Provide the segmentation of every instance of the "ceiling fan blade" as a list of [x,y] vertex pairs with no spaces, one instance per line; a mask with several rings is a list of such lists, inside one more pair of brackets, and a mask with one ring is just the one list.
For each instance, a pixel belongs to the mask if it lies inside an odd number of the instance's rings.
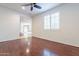
[[34,7],[39,8],[37,9],[41,9],[41,7],[35,4]]
[[33,8],[31,5],[31,10],[32,12]]

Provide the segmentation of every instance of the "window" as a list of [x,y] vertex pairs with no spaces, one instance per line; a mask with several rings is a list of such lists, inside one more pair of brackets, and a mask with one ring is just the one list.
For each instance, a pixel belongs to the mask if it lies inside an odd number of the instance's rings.
[[50,29],[50,16],[48,15],[44,17],[44,29]]
[[44,29],[50,30],[50,29],[54,30],[59,29],[59,25],[60,27],[59,22],[59,13],[58,12],[50,15],[46,15],[44,18]]
[[55,13],[51,15],[51,24],[50,22],[51,26],[51,29],[59,29],[59,24],[60,26],[59,21],[59,13]]

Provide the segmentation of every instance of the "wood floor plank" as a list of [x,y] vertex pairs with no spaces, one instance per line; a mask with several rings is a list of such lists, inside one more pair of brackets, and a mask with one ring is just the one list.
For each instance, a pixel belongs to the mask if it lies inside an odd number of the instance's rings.
[[24,39],[19,39],[8,41],[0,42],[0,56],[79,56],[79,47],[76,47],[64,44],[56,42],[45,40],[47,39],[36,38],[38,37],[32,37],[30,41],[29,42]]

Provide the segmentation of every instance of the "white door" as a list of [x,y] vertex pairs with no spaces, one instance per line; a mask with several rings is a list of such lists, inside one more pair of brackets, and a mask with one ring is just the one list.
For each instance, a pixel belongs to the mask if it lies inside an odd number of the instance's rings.
[[23,29],[24,36],[28,37],[29,27],[29,25],[25,25],[24,24]]

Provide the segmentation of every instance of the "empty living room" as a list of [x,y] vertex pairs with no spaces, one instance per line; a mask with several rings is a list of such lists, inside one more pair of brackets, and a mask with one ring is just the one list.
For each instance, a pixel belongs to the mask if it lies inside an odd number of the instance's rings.
[[0,3],[0,56],[79,56],[79,3]]

